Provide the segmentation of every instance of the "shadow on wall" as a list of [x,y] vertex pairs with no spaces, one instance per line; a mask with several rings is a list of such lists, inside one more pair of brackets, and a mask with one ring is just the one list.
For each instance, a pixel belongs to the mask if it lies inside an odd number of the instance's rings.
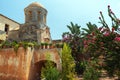
[[[49,60],[42,60],[40,61],[33,64],[32,65],[32,61],[31,64],[29,72],[30,71],[29,73],[28,80],[41,80],[40,75],[41,77],[41,71],[42,67],[45,67],[45,65],[48,61]],[[56,67],[56,63],[55,63],[52,61],[50,61],[50,62],[54,64],[55,68]]]

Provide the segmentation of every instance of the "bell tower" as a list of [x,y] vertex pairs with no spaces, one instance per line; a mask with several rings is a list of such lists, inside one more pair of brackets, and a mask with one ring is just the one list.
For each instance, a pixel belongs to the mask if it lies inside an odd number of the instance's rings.
[[25,23],[35,23],[39,24],[46,25],[46,21],[47,11],[42,5],[37,3],[38,2],[35,2],[29,5],[29,6],[24,9],[25,17]]
[[29,5],[24,9],[25,17],[25,23],[22,25],[21,26],[19,32],[19,37],[21,41],[34,41],[39,43],[43,43],[45,42],[50,43],[51,41],[50,31],[49,28],[46,23],[47,10],[40,4],[36,2],[35,2],[33,3],[32,3]]
[[18,35],[16,37],[12,37],[12,39],[9,35],[8,40],[9,40],[13,41],[12,40],[16,41],[14,40],[19,41],[27,41],[31,42],[34,41],[40,43],[51,43],[52,39],[51,40],[50,29],[47,25],[46,20],[47,14],[47,10],[40,4],[36,2],[35,2],[33,3],[32,3],[29,5],[24,9],[25,17],[25,23],[20,25],[20,29],[18,31],[10,33],[13,34],[14,34],[14,33]]

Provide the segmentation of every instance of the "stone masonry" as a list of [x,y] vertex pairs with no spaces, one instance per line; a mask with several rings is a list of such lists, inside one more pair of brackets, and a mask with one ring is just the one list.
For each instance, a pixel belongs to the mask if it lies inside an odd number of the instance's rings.
[[[46,25],[46,21],[47,11],[43,6],[35,2],[29,5],[29,6],[24,9],[25,17],[25,23],[23,24],[21,24],[20,29],[16,31],[10,31],[8,35],[8,40],[13,41],[13,40],[18,41],[34,41],[40,43],[45,43],[43,42],[51,43],[51,39],[49,27]],[[13,37],[14,33],[16,36]]]
[[[56,66],[60,71],[61,67],[61,62],[60,57],[58,53],[58,49],[46,49],[42,50],[38,49],[33,49],[29,47],[26,50],[22,47],[20,47],[17,52],[17,53],[15,52],[13,48],[1,49],[0,50],[0,80],[40,80],[40,74],[41,68],[42,68],[44,63],[49,60],[50,61],[51,61],[56,64]],[[46,59],[47,55],[50,55],[50,59]]]
[[[14,48],[6,48],[2,47],[4,48],[0,49],[0,80],[41,80],[40,76],[41,74],[41,70],[44,66],[47,61],[50,61],[56,65],[54,66],[58,68],[57,69],[61,70],[61,61],[60,54],[59,54],[61,50],[60,48],[50,48],[46,49],[46,48],[43,49],[39,47],[39,48],[28,47],[27,49],[22,48],[24,47],[19,47],[16,53],[14,50]],[[10,41],[27,41],[32,42],[34,41],[40,43],[51,43],[52,40],[51,39],[50,30],[46,23],[47,10],[41,5],[35,2],[35,3],[30,4],[29,6],[24,9],[25,15],[25,22],[24,24],[20,24],[19,29],[14,29],[8,32],[8,35],[7,40]],[[48,59],[47,55],[48,56],[49,54],[50,58]]]

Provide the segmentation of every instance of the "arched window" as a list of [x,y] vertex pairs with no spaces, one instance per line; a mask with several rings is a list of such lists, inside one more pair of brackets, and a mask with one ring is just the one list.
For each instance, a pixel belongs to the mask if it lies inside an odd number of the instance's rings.
[[46,23],[46,14],[44,14],[44,23]]
[[9,30],[9,25],[7,24],[5,24],[5,26],[4,30],[6,33],[7,35]]
[[29,18],[31,21],[32,17],[32,11],[29,11]]
[[40,11],[38,11],[38,14],[40,14]]
[[39,22],[40,20],[40,16],[41,12],[39,10],[38,12],[38,16],[37,14],[38,20]]

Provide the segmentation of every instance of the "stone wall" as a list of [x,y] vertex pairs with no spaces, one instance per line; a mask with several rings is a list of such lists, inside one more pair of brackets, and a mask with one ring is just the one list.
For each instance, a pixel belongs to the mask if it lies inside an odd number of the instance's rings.
[[[7,34],[6,33],[4,34],[0,34],[0,40],[6,40],[6,37],[8,37],[8,34],[7,36],[8,32],[14,30],[18,30],[20,26],[20,24],[16,22],[11,19],[10,19],[7,17],[1,14],[0,15],[0,31],[4,31],[5,33],[5,26],[9,28],[7,28]],[[14,36],[14,35],[13,34],[13,36]],[[6,25],[7,25],[7,26],[6,26]]]
[[53,48],[55,49],[41,49],[35,50],[33,56],[34,56],[32,60],[32,63],[36,63],[44,60],[49,60],[55,63],[56,63],[56,67],[60,70],[61,69],[61,65],[60,54],[61,49]]
[[0,30],[0,40],[6,40],[6,32]]
[[26,51],[22,48],[19,48],[17,53],[15,52],[13,48],[9,48],[7,49],[1,49],[0,52],[0,80],[27,80],[29,71],[29,67],[32,54],[32,52],[30,48],[29,47]]
[[5,16],[0,14],[0,30],[4,31],[5,27],[5,24],[9,25],[9,29],[10,31],[13,30],[18,30],[20,26],[20,24],[10,19]]
[[[58,53],[58,49],[43,49],[45,50],[30,48],[30,47],[25,50],[24,48],[20,47],[17,52],[17,53],[15,52],[13,48],[1,49],[0,50],[0,80],[33,80],[33,79],[37,80],[35,76],[31,76],[34,75],[36,75],[37,72],[33,71],[37,68],[37,70],[40,70],[40,67],[38,66],[39,67],[34,67],[37,63],[38,65],[42,66],[43,65],[39,63],[44,60],[49,60],[46,57],[47,54],[50,54],[51,58],[50,56],[50,60],[57,64],[57,68],[61,69],[59,68],[61,68],[60,62],[61,63],[60,57]],[[40,72],[38,76],[39,78],[40,76]],[[34,74],[31,73],[35,72],[34,73]]]
[[11,30],[13,31],[9,31],[8,34],[8,39],[10,40],[19,41],[19,31],[17,30]]

